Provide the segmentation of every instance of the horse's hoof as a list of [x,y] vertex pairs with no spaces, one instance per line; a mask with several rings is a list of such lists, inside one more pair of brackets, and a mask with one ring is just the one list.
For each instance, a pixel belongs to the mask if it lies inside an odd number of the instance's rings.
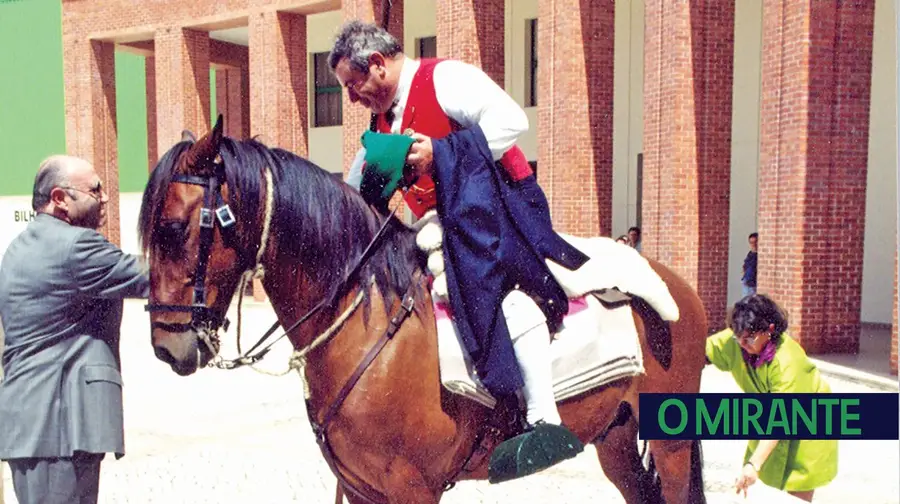
[[584,445],[573,433],[564,427],[551,424],[539,423],[525,433],[507,440],[496,447],[492,454],[489,466],[489,483],[498,483],[526,476],[548,468],[558,463],[576,456],[584,450]]

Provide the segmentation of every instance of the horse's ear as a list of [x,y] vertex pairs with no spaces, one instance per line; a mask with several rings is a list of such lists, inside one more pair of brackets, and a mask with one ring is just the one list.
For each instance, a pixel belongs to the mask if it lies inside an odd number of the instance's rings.
[[191,146],[187,154],[187,170],[200,171],[211,168],[212,164],[218,155],[220,146],[223,138],[223,116],[219,114],[215,125],[211,131]]
[[189,130],[186,129],[182,131],[181,141],[183,142],[185,141],[189,141],[192,143],[196,143],[196,136]]
[[220,112],[217,117],[216,123],[211,131],[210,135],[217,150],[221,142],[223,135],[224,124],[223,123],[223,116]]

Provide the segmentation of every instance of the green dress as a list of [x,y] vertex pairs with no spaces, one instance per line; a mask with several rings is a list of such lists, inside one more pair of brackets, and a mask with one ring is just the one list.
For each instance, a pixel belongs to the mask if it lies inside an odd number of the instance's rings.
[[[785,332],[777,344],[773,360],[755,369],[744,360],[741,349],[730,328],[709,336],[706,343],[706,353],[711,363],[721,370],[730,372],[741,389],[747,393],[831,393],[830,388],[801,346]],[[760,468],[759,477],[766,485],[786,491],[809,491],[825,485],[835,478],[838,466],[838,440],[781,440]],[[760,440],[750,440],[743,461],[748,462]]]

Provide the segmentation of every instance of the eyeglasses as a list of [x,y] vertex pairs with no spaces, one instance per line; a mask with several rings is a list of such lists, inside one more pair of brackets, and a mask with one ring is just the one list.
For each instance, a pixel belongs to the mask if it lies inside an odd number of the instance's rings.
[[759,338],[764,335],[768,335],[768,333],[760,331],[762,332],[749,333],[749,332],[745,335],[734,334],[734,339],[738,341],[738,342],[742,342],[748,345],[752,345],[756,343]]
[[89,190],[85,190],[70,186],[59,186],[59,188],[64,189],[74,190],[88,195],[94,198],[99,201],[103,198],[104,190],[101,184]]

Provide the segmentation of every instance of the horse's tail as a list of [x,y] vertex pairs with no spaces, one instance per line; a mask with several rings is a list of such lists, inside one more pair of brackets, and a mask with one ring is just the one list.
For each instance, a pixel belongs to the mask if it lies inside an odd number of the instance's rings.
[[694,440],[691,447],[690,478],[689,504],[706,504],[704,489],[703,474],[703,465],[701,444],[700,440]]

